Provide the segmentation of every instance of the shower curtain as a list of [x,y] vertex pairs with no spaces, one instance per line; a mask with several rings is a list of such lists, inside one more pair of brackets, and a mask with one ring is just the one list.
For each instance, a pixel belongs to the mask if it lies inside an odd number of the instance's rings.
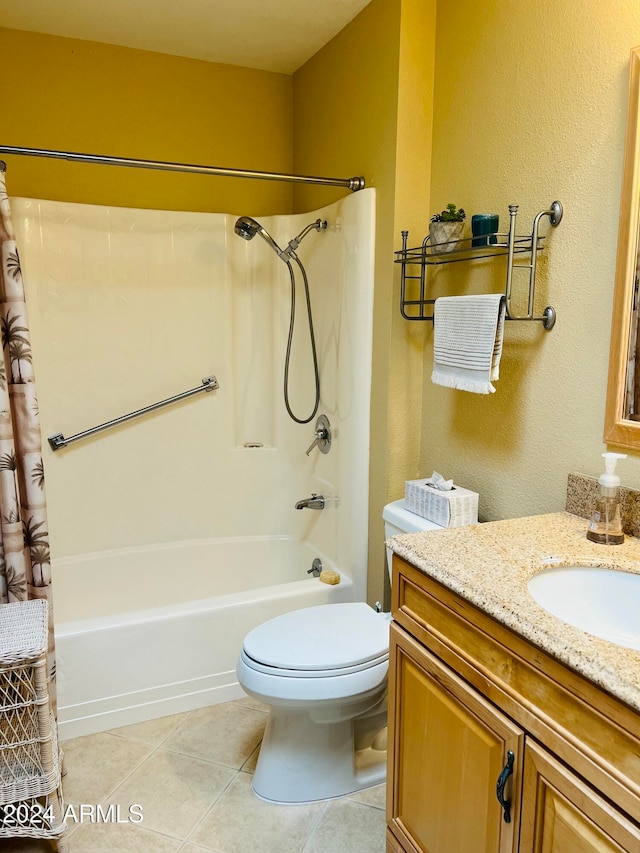
[[5,603],[37,598],[47,599],[49,604],[49,642],[48,669],[51,682],[50,693],[55,703],[54,689],[55,668],[49,539],[46,508],[40,429],[24,291],[3,169],[0,173],[0,322],[4,357],[0,361],[0,602]]

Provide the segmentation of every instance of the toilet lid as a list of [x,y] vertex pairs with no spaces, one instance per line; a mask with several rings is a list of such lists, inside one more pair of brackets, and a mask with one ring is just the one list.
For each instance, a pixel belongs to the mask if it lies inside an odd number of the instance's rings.
[[303,671],[332,670],[377,662],[388,653],[389,641],[389,623],[385,616],[377,613],[365,603],[348,603],[316,606],[295,611],[277,617],[259,626],[247,635],[244,642],[244,651],[253,660],[270,667]]

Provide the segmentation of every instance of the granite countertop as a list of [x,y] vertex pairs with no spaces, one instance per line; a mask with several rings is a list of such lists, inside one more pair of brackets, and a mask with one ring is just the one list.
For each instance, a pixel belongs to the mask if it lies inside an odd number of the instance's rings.
[[547,612],[528,594],[527,583],[532,575],[548,566],[577,565],[618,568],[640,574],[640,538],[626,537],[624,544],[609,547],[593,543],[586,539],[587,520],[566,512],[561,512],[461,527],[394,536],[386,542],[395,553],[585,677],[640,712],[640,652],[603,640],[573,627]]

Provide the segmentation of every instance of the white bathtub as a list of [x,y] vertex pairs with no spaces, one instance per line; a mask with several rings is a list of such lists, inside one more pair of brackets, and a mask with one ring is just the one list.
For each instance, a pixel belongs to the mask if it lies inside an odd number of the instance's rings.
[[57,660],[59,719],[62,740],[226,701],[243,695],[236,681],[235,665],[245,634],[260,623],[287,611],[317,604],[355,600],[352,582],[341,570],[341,584],[331,587],[306,574],[314,558],[319,556],[327,568],[338,568],[309,544],[286,537],[249,537],[188,541],[83,555],[54,562],[54,607]]

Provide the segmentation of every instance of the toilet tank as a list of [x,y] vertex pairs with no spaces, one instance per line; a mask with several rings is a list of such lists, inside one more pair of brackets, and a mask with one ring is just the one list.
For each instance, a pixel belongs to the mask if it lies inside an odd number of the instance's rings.
[[[401,533],[419,532],[438,529],[442,529],[439,525],[406,509],[404,498],[385,505],[383,512],[383,517],[385,529],[385,539]],[[391,579],[392,552],[387,546],[387,567]]]

